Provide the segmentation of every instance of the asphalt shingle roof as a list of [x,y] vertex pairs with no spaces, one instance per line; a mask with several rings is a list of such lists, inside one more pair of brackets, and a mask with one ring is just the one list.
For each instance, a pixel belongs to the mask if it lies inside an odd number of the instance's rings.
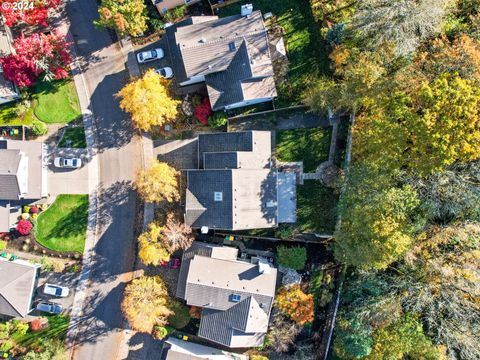
[[186,300],[187,304],[203,307],[201,323],[198,335],[211,341],[230,347],[248,347],[261,345],[268,326],[269,315],[274,300],[277,271],[271,267],[269,272],[260,273],[258,265],[243,261],[237,260],[237,250],[229,247],[213,247],[195,241],[191,248],[185,251],[182,261],[177,292],[177,296]]
[[31,309],[32,296],[37,274],[37,267],[17,262],[12,262],[0,259],[0,314],[16,317],[25,317]]
[[0,149],[0,199],[5,200],[18,200],[20,193],[20,188],[18,182],[17,174],[21,159],[21,155],[19,150],[5,149]]
[[196,77],[204,76],[213,110],[217,110],[241,102],[256,99],[266,99],[276,96],[276,90],[273,78],[273,70],[266,31],[260,11],[255,11],[249,16],[236,15],[219,19],[209,19],[196,24],[193,20],[182,22],[167,28],[167,37],[176,79],[179,84]]

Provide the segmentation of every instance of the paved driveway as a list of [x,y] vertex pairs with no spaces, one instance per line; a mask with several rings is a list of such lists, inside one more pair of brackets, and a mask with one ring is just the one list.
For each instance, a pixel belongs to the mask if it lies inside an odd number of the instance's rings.
[[172,67],[170,63],[169,55],[168,53],[169,49],[167,43],[166,44],[167,37],[163,36],[160,40],[154,43],[140,48],[140,47],[136,49],[135,56],[140,52],[152,49],[161,48],[164,50],[165,55],[162,59],[149,62],[143,64],[139,64],[139,67],[142,74],[151,68],[158,69],[164,67]]
[[[42,272],[39,278],[38,286],[36,290],[35,297],[34,301],[44,300],[55,303],[63,305],[63,313],[69,313],[73,304],[74,294],[75,287],[78,280],[78,273],[65,272],[60,274],[52,272]],[[68,287],[70,290],[69,296],[64,298],[57,298],[43,293],[44,283],[49,283]],[[37,311],[33,311],[30,315],[40,316],[45,314]]]
[[[50,195],[69,194],[88,194],[88,161],[86,149],[56,149],[51,151],[49,155],[48,178],[48,185]],[[82,159],[82,167],[77,169],[66,169],[56,168],[53,164],[53,159],[56,157],[74,157]]]

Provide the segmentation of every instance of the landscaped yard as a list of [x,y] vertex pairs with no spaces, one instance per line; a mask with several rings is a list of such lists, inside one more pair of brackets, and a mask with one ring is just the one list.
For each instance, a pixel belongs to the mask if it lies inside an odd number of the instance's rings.
[[48,321],[49,326],[45,329],[38,331],[34,332],[30,330],[24,335],[18,336],[12,336],[12,340],[20,347],[32,348],[36,348],[43,345],[46,340],[55,339],[63,340],[67,332],[68,327],[69,323],[69,315],[47,315]]
[[229,15],[240,14],[240,6],[246,3],[252,3],[255,10],[261,10],[264,15],[267,12],[272,12],[277,18],[277,24],[283,28],[284,40],[287,48],[290,65],[289,78],[287,83],[277,88],[279,95],[278,101],[280,105],[286,105],[299,102],[304,91],[308,86],[310,81],[317,79],[320,75],[329,73],[329,63],[326,43],[321,39],[319,26],[315,23],[308,0],[243,0],[219,10],[219,15],[223,17]]
[[304,168],[304,172],[314,172],[317,167],[324,161],[328,160],[328,154],[330,142],[331,131],[321,128],[311,128],[309,129],[298,129],[281,131],[277,131],[276,136],[276,149],[277,159],[290,162],[303,160]]
[[63,137],[59,144],[59,147],[83,148],[86,148],[86,141],[84,129],[83,127],[75,127],[71,128],[67,128]]
[[59,80],[61,81],[45,82],[40,82],[33,89],[35,98],[34,113],[38,119],[47,123],[68,123],[80,117],[81,115],[77,93],[73,81],[69,80]]
[[62,81],[45,82],[41,82],[29,90],[32,98],[30,107],[26,106],[21,102],[12,103],[0,106],[0,125],[30,125],[33,119],[38,119],[47,123],[67,123],[72,121],[81,116],[77,93],[73,81],[69,80],[60,80]]
[[[324,186],[316,180],[306,180],[303,185],[298,185],[297,192],[297,226],[303,232],[313,232],[323,234],[332,234],[334,230],[336,219],[336,212],[338,196],[333,189]],[[330,129],[316,128],[309,129],[298,129],[282,131],[277,131],[276,138],[276,155],[278,160],[285,161],[304,161],[304,172],[314,172],[318,165],[328,159],[328,155],[330,138]]]
[[88,205],[89,203],[87,195],[59,195],[53,204],[45,211],[39,215],[35,232],[36,240],[42,245],[52,250],[68,252],[83,252],[85,242],[88,216]]

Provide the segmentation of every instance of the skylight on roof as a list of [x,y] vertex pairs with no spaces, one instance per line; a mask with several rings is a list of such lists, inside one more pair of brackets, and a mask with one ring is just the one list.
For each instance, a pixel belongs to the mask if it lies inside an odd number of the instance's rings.
[[234,302],[240,302],[241,298],[241,295],[239,294],[232,294],[231,297],[231,301]]
[[234,42],[231,42],[227,45],[229,46],[229,50],[232,52],[236,50],[236,47]]
[[214,201],[219,202],[223,200],[223,193],[221,192],[214,192]]

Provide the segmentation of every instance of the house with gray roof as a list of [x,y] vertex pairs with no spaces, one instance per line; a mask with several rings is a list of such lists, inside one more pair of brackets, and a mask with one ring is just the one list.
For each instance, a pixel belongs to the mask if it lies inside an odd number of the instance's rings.
[[200,16],[192,17],[167,28],[167,35],[169,50],[177,84],[181,87],[199,83],[205,83],[210,101],[213,110],[230,109],[270,101],[277,95],[266,29],[260,11],[255,11],[244,16],[240,14],[223,18],[215,16]]
[[198,136],[197,145],[197,169],[190,169],[186,171],[187,183],[185,201],[185,223],[194,228],[206,227],[215,229],[230,230],[244,230],[276,227],[281,223],[294,223],[296,219],[296,177],[294,173],[282,172],[273,167],[271,161],[271,133],[267,131],[246,131],[240,132],[202,134]]
[[39,266],[22,260],[8,261],[0,257],[0,315],[11,317],[25,317],[32,309],[34,291],[37,286],[37,281],[39,273]]
[[171,337],[163,343],[160,360],[248,360],[248,356],[234,353],[203,345]]
[[0,232],[8,232],[12,224],[10,213],[13,207],[21,206],[35,201],[48,196],[47,181],[47,171],[44,160],[44,145],[40,142],[11,140],[0,140]]
[[184,252],[176,293],[177,297],[184,299],[188,305],[203,308],[198,336],[218,344],[232,348],[243,348],[261,346],[268,328],[270,313],[273,304],[276,284],[277,272],[264,258],[252,258],[251,262],[238,260],[238,252],[236,248],[224,247],[198,242],[194,242],[191,248]]

